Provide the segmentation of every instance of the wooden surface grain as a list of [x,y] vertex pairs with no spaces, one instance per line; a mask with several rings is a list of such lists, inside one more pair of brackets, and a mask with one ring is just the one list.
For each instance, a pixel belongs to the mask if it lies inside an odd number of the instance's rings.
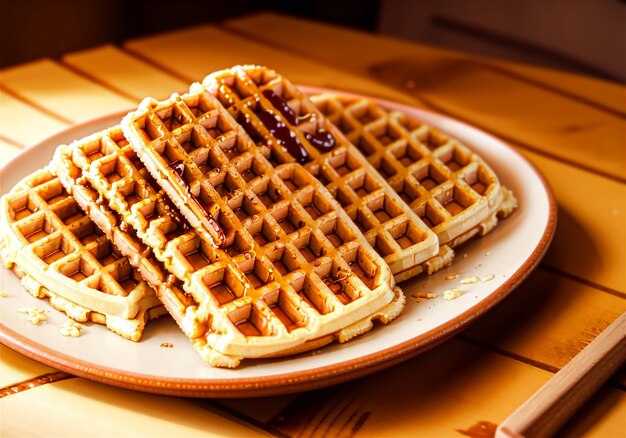
[[[134,393],[76,378],[63,379],[2,397],[2,436],[71,434],[154,436],[178,435],[379,436],[491,436],[499,423],[626,309],[625,256],[624,88],[595,79],[471,56],[273,14],[261,14],[214,26],[201,26],[93,49],[16,66],[0,72],[0,163],[5,162],[33,143],[74,123],[135,106],[146,95],[163,98],[214,70],[240,63],[262,63],[275,68],[297,83],[349,90],[433,109],[474,124],[504,139],[528,158],[542,173],[552,188],[560,210],[555,240],[541,265],[516,292],[455,339],[389,370],[334,387],[288,396],[241,400],[188,400]],[[617,376],[564,427],[570,435],[625,436],[626,384]],[[2,346],[0,390],[56,372]],[[24,418],[34,405],[42,428]],[[117,422],[103,422],[102,418],[120,418]],[[81,410],[80,419],[69,416]]]

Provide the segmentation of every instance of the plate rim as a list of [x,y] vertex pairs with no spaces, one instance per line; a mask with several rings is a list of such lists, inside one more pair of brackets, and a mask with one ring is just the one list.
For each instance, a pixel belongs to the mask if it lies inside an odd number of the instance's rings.
[[[316,368],[261,377],[200,379],[192,378],[161,377],[116,369],[75,358],[41,344],[11,329],[0,323],[0,343],[32,359],[65,372],[102,383],[143,392],[175,396],[234,398],[271,396],[305,391],[325,387],[361,377],[410,359],[452,337],[498,304],[522,283],[539,264],[546,252],[553,238],[556,226],[557,208],[553,193],[543,174],[522,155],[504,141],[483,130],[438,112],[387,99],[323,87],[299,86],[307,94],[331,93],[348,97],[365,97],[373,100],[384,107],[392,107],[415,113],[430,114],[447,121],[451,121],[465,129],[479,133],[498,143],[526,164],[538,178],[548,202],[548,218],[538,244],[517,270],[490,294],[465,311],[430,330],[393,346],[351,359]],[[24,149],[21,153],[0,168],[0,182],[3,173],[31,149],[52,142],[72,131],[93,124],[125,115],[129,110],[118,111],[69,126]]]

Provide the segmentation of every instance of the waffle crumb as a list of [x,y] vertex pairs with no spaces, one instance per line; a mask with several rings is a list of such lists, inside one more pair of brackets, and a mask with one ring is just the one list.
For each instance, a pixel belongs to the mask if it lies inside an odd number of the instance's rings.
[[453,289],[447,290],[443,292],[443,298],[448,301],[453,300],[461,296],[461,292],[459,289],[455,288]]
[[459,277],[459,274],[450,274],[445,277],[445,280],[451,280],[455,279]]
[[62,325],[60,332],[63,336],[70,337],[79,337],[81,333],[82,325],[73,320],[68,320]]
[[17,310],[19,311],[17,312],[28,315],[28,319],[32,324],[37,325],[44,321],[48,321],[48,317],[46,314],[44,309],[32,307],[24,307]]
[[1,291],[0,292],[0,297],[1,297],[5,298],[9,296],[9,293],[7,291],[3,290]]
[[494,274],[489,274],[481,278],[481,281],[484,282],[492,280],[496,277],[495,276]]
[[160,344],[160,347],[163,348],[173,348],[173,344],[172,343],[164,342]]
[[473,276],[471,277],[465,278],[459,281],[461,282],[458,283],[463,284],[469,284],[476,283],[480,281],[480,278],[475,276]]
[[421,298],[432,299],[437,297],[437,294],[429,292],[416,292],[411,295],[414,298]]

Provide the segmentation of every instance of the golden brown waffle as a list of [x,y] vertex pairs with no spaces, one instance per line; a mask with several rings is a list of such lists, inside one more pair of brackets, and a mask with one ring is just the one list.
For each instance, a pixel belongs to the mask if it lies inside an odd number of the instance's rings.
[[[168,272],[161,261],[156,258],[151,248],[142,242],[136,234],[135,229],[126,223],[120,216],[110,209],[98,192],[83,174],[82,169],[72,162],[72,148],[62,145],[57,148],[51,166],[66,190],[71,193],[81,208],[87,213],[104,233],[138,270],[147,283],[154,288],[160,300],[166,303],[167,309],[181,328],[193,327],[194,322],[192,314],[187,312],[188,308],[197,305],[192,296],[185,293],[181,281]],[[213,350],[204,342],[198,342],[193,345],[203,358],[215,366],[232,367],[239,363],[239,359],[223,355]],[[127,144],[118,126],[102,133],[96,134],[93,141],[110,142],[122,147]],[[181,235],[182,230],[178,228],[165,235],[171,237],[176,234]],[[119,149],[111,147],[109,153]],[[107,140],[96,140],[104,136]],[[93,152],[90,156],[94,158]]]
[[84,322],[89,320],[106,325],[110,330],[134,341],[140,340],[147,319],[164,314],[165,310],[148,284],[98,228],[82,211],[74,199],[65,191],[60,181],[45,167],[22,179],[0,202],[0,259],[5,267],[14,269],[21,278],[23,286],[34,296],[40,298],[48,297],[51,305],[77,321]]
[[515,209],[517,202],[511,192],[501,185],[497,176],[482,158],[458,141],[422,123],[399,111],[388,111],[370,99],[353,97],[343,97],[332,94],[324,94],[311,97],[311,101],[363,154],[379,171],[391,186],[423,221],[437,234],[441,245],[457,246],[476,234],[485,235],[497,224],[498,220],[507,216]]
[[[430,273],[451,262],[453,251],[440,252],[436,237],[388,185],[384,179],[356,148],[347,141],[340,133],[294,85],[274,71],[260,66],[240,66],[211,74],[202,83],[215,96],[241,126],[274,165],[290,162],[300,162],[323,183],[355,223],[371,245],[388,264],[398,281],[414,276],[423,270],[425,262]],[[192,87],[191,95],[199,89]]]
[[[143,160],[165,177],[160,182],[193,226],[201,233],[219,242],[221,238],[211,218],[212,201],[207,198],[206,191],[213,188],[227,200],[237,191],[237,183],[229,167],[231,160],[237,160],[239,166],[243,165],[242,155],[268,158],[273,167],[295,161],[255,116],[255,110],[267,112],[271,111],[279,119],[284,117],[261,92],[274,86],[281,97],[291,87],[289,93],[294,96],[297,90],[277,74],[270,72],[259,78],[253,71],[248,78],[242,69],[233,69],[213,75],[205,81],[206,88],[194,83],[190,92],[182,97],[177,95],[164,102],[145,100],[136,112],[129,114],[121,124],[128,138],[141,154],[142,149],[152,151]],[[436,237],[428,228],[402,201],[353,146],[337,132],[338,145],[330,153],[309,152],[312,159],[305,168],[323,182],[334,197],[340,203],[366,239],[390,267],[396,278],[407,278],[421,271],[426,260],[430,263],[429,270],[433,271],[451,259],[451,253],[437,259],[439,249]],[[299,144],[314,149],[306,140],[304,132],[290,126],[284,136],[298,138]],[[319,121],[320,126],[331,125],[319,113],[298,128],[313,130]],[[244,178],[255,177],[254,160],[244,170]],[[185,138],[182,143],[177,140],[180,134],[194,131],[194,141]],[[213,147],[197,149],[194,143],[209,142]],[[301,108],[306,105],[316,111],[315,107],[302,96]],[[201,138],[200,131],[207,132],[206,140]],[[230,81],[236,95],[225,84]],[[188,191],[194,192],[195,199],[188,197]],[[207,91],[215,92],[221,103]],[[193,185],[188,188],[184,178]],[[240,123],[252,134],[251,138]],[[188,203],[181,201],[191,199]]]
[[[225,201],[212,189],[206,192],[220,207],[215,219],[223,231],[224,245],[218,248],[212,240],[189,228],[156,184],[119,131],[113,129],[89,137],[57,151],[54,161],[64,183],[92,187],[121,218],[120,227],[133,228],[139,238],[153,249],[155,255],[180,282],[185,296],[163,293],[162,299],[166,307],[175,309],[174,316],[206,360],[217,366],[237,366],[239,358],[284,355],[315,348],[334,339],[344,341],[370,328],[372,318],[378,318],[385,322],[400,314],[405,299],[400,291],[393,289],[394,282],[388,267],[376,255],[358,233],[352,232],[350,219],[335,204],[319,182],[298,165],[288,165],[274,170],[263,157],[245,153],[233,162],[229,174],[238,184],[238,194]],[[208,148],[214,145],[205,128],[200,125],[177,134],[176,141],[204,157],[215,154],[221,160],[220,150]],[[211,351],[223,353],[221,358],[205,354]],[[248,173],[255,173],[256,178],[243,179]]]

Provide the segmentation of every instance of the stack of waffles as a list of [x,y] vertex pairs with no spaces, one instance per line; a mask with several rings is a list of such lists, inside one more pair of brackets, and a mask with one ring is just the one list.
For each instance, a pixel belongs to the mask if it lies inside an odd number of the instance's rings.
[[75,319],[102,322],[121,335],[137,341],[148,318],[168,311],[206,362],[219,367],[236,367],[242,359],[283,356],[317,348],[334,340],[344,342],[371,329],[374,319],[386,324],[401,313],[406,299],[396,283],[425,271],[431,273],[451,262],[455,247],[475,234],[483,235],[515,208],[515,198],[502,186],[487,164],[463,145],[399,113],[387,111],[369,100],[326,95],[307,97],[277,72],[258,66],[241,66],[212,74],[186,92],[161,102],[147,98],[115,127],[58,148],[49,166],[26,178],[2,199],[0,252],[3,263],[22,276],[25,288],[37,296],[49,296],[51,303]]

